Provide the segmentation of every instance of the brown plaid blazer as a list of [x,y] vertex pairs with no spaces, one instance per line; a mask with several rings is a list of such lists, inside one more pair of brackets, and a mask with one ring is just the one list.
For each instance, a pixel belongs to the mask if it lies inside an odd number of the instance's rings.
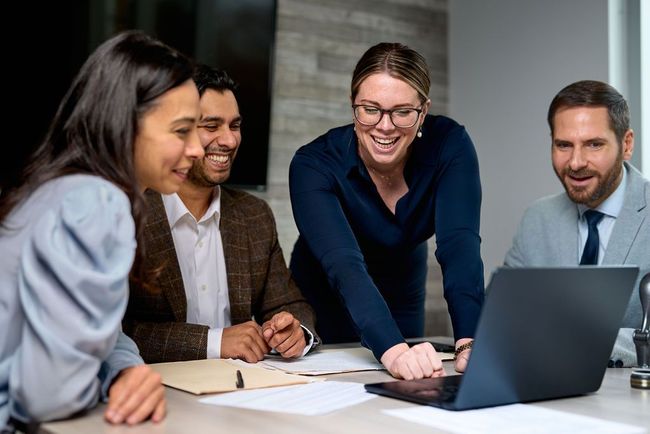
[[[286,266],[278,240],[274,218],[270,209],[264,201],[245,192],[221,186],[221,211],[220,228],[225,256],[232,325],[239,324],[253,319],[261,324],[280,311],[289,311],[315,334],[315,319],[313,310],[304,299]],[[153,269],[165,264],[156,282],[159,291],[153,292],[144,288],[132,281],[128,307],[123,322],[123,331],[137,343],[145,363],[153,363],[206,358],[208,326],[186,323],[187,305],[183,282],[170,228],[160,194],[149,191],[145,194],[149,207],[147,221],[144,231],[145,253],[145,266]]]

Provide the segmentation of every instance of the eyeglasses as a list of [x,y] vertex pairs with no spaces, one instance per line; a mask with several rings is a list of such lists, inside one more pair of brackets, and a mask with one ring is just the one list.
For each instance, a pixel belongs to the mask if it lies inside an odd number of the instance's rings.
[[395,127],[402,128],[409,128],[414,126],[417,122],[423,110],[418,108],[399,108],[387,110],[368,105],[352,105],[355,118],[361,124],[367,126],[373,126],[378,124],[386,113],[388,114],[391,121]]

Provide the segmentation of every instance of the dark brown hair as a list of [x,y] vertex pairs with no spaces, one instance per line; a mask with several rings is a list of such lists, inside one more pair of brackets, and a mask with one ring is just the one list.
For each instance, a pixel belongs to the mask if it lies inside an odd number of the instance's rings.
[[239,85],[233,81],[226,71],[217,69],[205,64],[198,64],[195,68],[193,79],[197,87],[200,96],[203,96],[206,90],[211,89],[220,93],[224,93],[226,90],[230,90],[235,96]]
[[551,103],[548,112],[547,119],[552,135],[554,131],[554,117],[557,111],[564,108],[583,107],[602,107],[607,108],[609,119],[610,127],[614,132],[619,144],[621,145],[626,132],[630,129],[630,115],[627,103],[621,94],[614,88],[608,84],[603,82],[592,80],[582,80],[569,85],[562,89],[554,98]]
[[[3,190],[0,196],[0,225],[5,225],[7,216],[36,189],[46,181],[65,175],[83,173],[102,177],[119,187],[129,197],[139,242],[144,221],[145,204],[137,182],[134,165],[134,145],[138,130],[138,121],[155,103],[156,99],[169,90],[182,84],[192,77],[193,63],[185,56],[157,40],[139,31],[128,31],[116,35],[99,46],[89,57],[81,68],[63,99],[43,141],[30,156],[17,184]],[[137,277],[143,276],[141,266],[143,253],[142,243],[138,242],[138,251],[131,274]]]

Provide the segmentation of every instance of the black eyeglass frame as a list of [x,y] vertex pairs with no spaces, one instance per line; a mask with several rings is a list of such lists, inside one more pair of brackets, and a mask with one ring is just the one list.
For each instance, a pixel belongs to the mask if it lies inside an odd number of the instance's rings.
[[[423,111],[423,108],[407,107],[403,107],[391,109],[383,109],[372,105],[364,104],[353,104],[352,106],[354,118],[361,124],[365,126],[374,126],[381,122],[384,116],[384,114],[388,114],[391,122],[396,128],[411,128],[417,124]],[[418,114],[413,124],[409,126],[400,126],[396,125],[392,117],[393,112],[407,109],[416,111]],[[369,107],[377,110],[380,112],[380,116],[377,122],[373,123],[365,123],[360,120],[357,114],[357,107]]]

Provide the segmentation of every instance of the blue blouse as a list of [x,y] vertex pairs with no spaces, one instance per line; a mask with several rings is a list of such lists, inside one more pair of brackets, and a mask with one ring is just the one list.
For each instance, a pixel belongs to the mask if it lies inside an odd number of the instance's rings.
[[[484,297],[483,266],[480,256],[480,240],[479,231],[481,191],[477,156],[472,141],[463,127],[447,117],[427,115],[422,128],[423,137],[414,139],[404,172],[409,191],[397,202],[394,215],[385,205],[358,154],[358,144],[352,125],[336,128],[299,149],[292,160],[290,168],[290,189],[293,212],[300,234],[292,260],[291,267],[303,292],[308,292],[319,283],[304,276],[315,276],[307,271],[312,261],[319,264],[329,283],[343,302],[363,343],[370,347],[378,359],[389,348],[405,340],[391,312],[392,299],[417,275],[426,276],[426,241],[436,233],[436,257],[442,269],[444,293],[448,306],[456,339],[473,336]],[[420,281],[424,293],[424,279]]]
[[128,300],[128,275],[133,262],[136,245],[134,224],[129,200],[121,190],[102,178],[86,175],[72,175],[54,179],[41,186],[21,205],[11,213],[0,230],[0,356],[0,429],[5,426],[10,416],[23,421],[42,421],[66,417],[95,405],[100,398],[106,396],[109,385],[118,372],[127,367],[143,363],[134,342],[121,333],[121,322]]

